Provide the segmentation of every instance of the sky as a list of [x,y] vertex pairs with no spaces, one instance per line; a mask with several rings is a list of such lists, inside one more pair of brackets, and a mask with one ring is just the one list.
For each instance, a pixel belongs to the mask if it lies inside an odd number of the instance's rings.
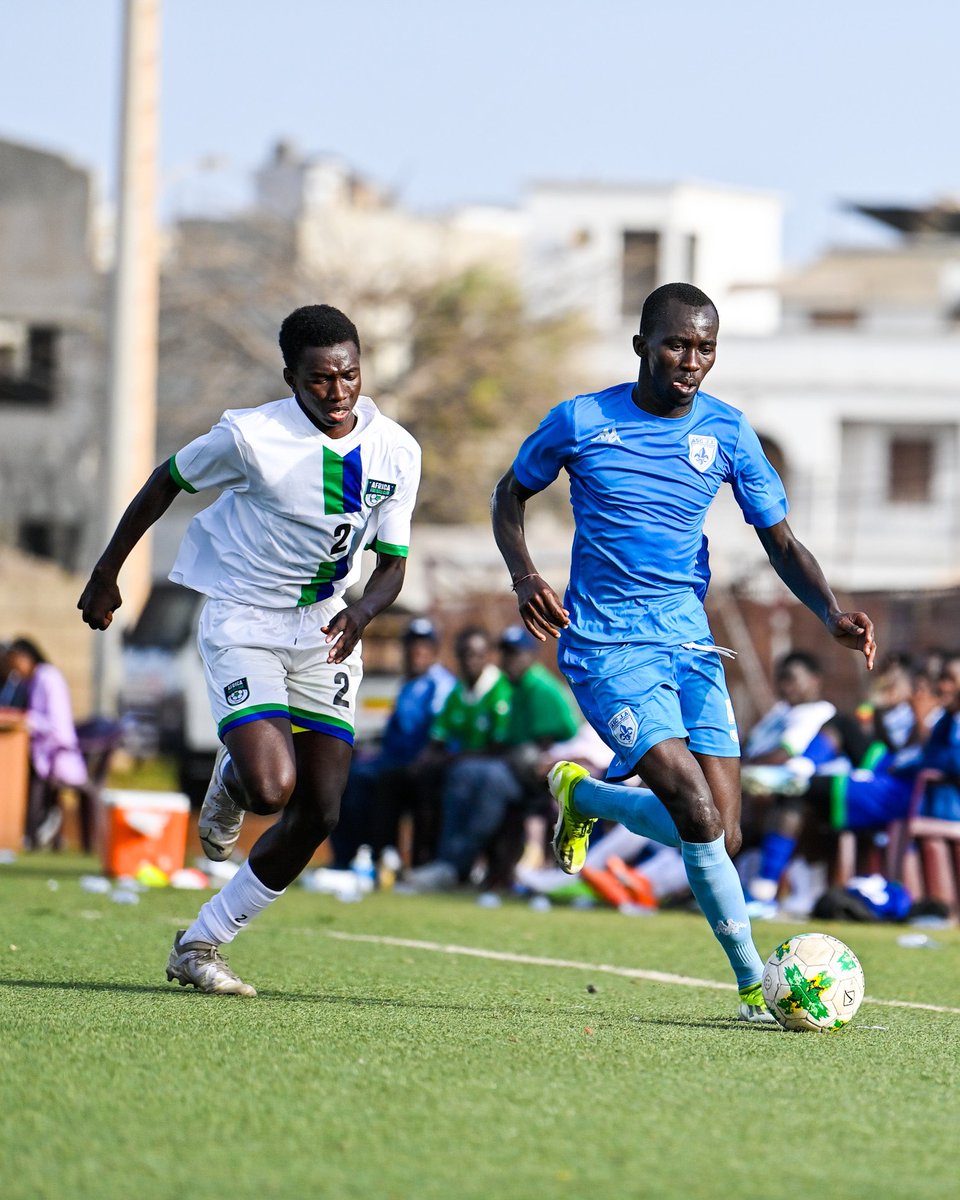
[[[281,138],[309,154],[334,153],[418,211],[441,211],[474,201],[520,205],[527,184],[543,179],[639,183],[696,180],[773,190],[785,201],[785,253],[789,262],[803,262],[831,244],[883,240],[869,222],[842,212],[845,201],[924,203],[960,193],[960,162],[956,159],[956,46],[960,37],[960,6],[952,0],[915,0],[909,7],[854,0],[807,0],[803,5],[693,0],[492,0],[470,7],[447,0],[161,0],[161,211],[167,217],[240,205],[249,198],[249,176]],[[0,7],[0,137],[59,152],[96,172],[103,194],[111,195],[116,171],[123,0],[10,0]]]

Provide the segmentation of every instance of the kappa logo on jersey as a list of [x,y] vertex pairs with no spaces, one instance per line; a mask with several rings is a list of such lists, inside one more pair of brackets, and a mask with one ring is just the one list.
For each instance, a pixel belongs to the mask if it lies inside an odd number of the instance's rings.
[[714,462],[718,446],[717,439],[709,436],[699,435],[688,435],[689,450],[688,458],[692,465],[701,473],[705,472]]
[[371,508],[376,506],[393,496],[396,490],[397,484],[371,479],[367,483],[364,495],[364,501]]
[[617,742],[626,748],[630,748],[636,743],[639,731],[636,719],[630,708],[624,707],[612,718],[608,722],[608,728]]
[[592,439],[594,442],[598,442],[614,444],[622,444],[622,443],[615,425],[611,425],[603,430]]
[[224,693],[226,701],[231,707],[235,707],[249,698],[249,689],[247,677],[243,677],[229,684],[224,687]]

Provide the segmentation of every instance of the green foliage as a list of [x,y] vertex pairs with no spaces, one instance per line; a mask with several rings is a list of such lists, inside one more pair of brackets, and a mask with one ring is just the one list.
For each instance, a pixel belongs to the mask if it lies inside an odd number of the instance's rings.
[[579,390],[570,373],[571,354],[587,334],[580,320],[570,317],[538,321],[526,316],[519,291],[512,282],[490,270],[475,268],[426,289],[412,301],[412,367],[395,389],[402,403],[402,421],[420,441],[424,453],[423,474],[418,510],[420,519],[442,523],[485,521],[491,487],[510,464],[520,438],[537,424],[549,408]]

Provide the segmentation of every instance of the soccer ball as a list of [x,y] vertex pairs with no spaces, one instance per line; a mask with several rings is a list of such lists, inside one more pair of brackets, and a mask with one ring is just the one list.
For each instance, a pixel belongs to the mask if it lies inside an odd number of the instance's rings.
[[805,933],[794,936],[778,946],[765,964],[762,982],[764,1000],[777,1021],[785,1030],[825,1032],[842,1028],[856,1013],[864,997],[864,975],[859,962],[852,950],[837,938],[824,933]]

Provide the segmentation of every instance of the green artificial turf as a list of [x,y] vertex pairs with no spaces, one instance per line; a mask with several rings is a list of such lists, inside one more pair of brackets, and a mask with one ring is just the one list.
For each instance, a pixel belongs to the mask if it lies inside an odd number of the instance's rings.
[[[23,857],[0,868],[0,1137],[3,1197],[135,1198],[195,1196],[366,1198],[749,1197],[776,1194],[890,1198],[955,1196],[959,1014],[865,1003],[853,1024],[835,1035],[792,1034],[734,1023],[734,992],[622,977],[607,971],[506,961],[335,937],[331,933],[416,940],[510,954],[729,981],[721,952],[700,917],[682,912],[635,919],[608,910],[535,912],[519,900],[483,910],[470,895],[410,898],[378,893],[354,905],[293,888],[230,947],[230,963],[261,992],[256,1000],[210,997],[166,983],[163,969],[174,931],[189,922],[206,893],[153,890],[132,907],[80,889],[94,862],[66,855]],[[936,931],[937,950],[901,948],[899,926],[832,925],[829,930],[853,946],[865,968],[868,996],[960,1008],[960,934]],[[811,925],[758,925],[756,942],[765,956],[782,937]]]

